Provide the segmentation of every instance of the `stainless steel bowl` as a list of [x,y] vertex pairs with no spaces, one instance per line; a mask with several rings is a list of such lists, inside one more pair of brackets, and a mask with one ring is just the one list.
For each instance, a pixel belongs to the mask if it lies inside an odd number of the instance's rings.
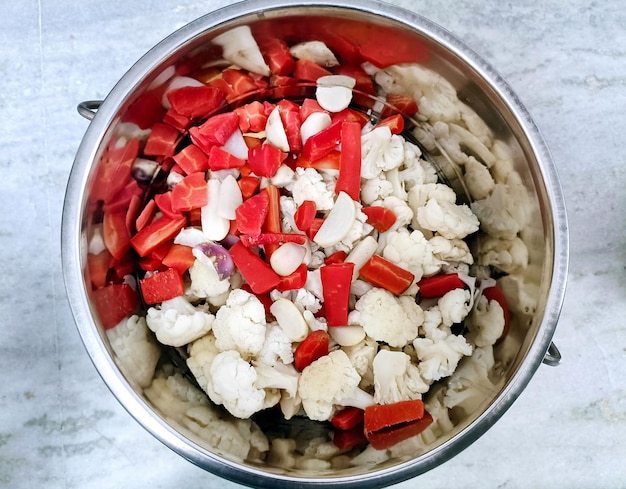
[[[379,487],[393,484],[425,472],[453,457],[483,434],[502,416],[524,389],[541,363],[556,364],[561,358],[551,341],[562,306],[568,266],[568,232],[564,201],[556,170],[543,140],[530,115],[507,84],[492,67],[453,35],[419,15],[390,5],[367,0],[356,2],[345,0],[292,1],[253,0],[235,4],[197,19],[165,39],[147,53],[124,75],[104,101],[80,104],[79,111],[92,120],[78,150],[68,183],[63,215],[62,236],[63,268],[69,300],[79,332],[89,355],[104,381],[118,400],[142,426],[172,450],[193,463],[224,478],[255,487],[302,487],[306,486]],[[115,360],[112,349],[91,301],[87,278],[87,240],[97,207],[94,197],[95,176],[103,164],[107,146],[119,130],[129,108],[148,87],[164,76],[183,59],[200,50],[216,35],[237,25],[261,23],[276,31],[302,23],[310,33],[329,25],[324,18],[393,29],[410,37],[428,57],[427,65],[441,74],[453,84],[463,101],[477,112],[512,151],[514,167],[531,196],[535,214],[522,238],[529,251],[531,261],[519,278],[533,290],[531,311],[513,307],[511,333],[494,351],[502,379],[497,388],[485,394],[480,406],[471,412],[454,413],[454,427],[413,454],[388,458],[380,463],[353,463],[344,468],[309,470],[241,459],[226,450],[218,450],[172,421],[147,398],[143,390],[123,375]],[[312,429],[297,431],[300,439],[328,434],[328,427]]]

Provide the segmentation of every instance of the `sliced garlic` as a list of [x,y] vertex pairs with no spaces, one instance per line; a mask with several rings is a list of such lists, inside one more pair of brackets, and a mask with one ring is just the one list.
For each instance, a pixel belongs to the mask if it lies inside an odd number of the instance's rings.
[[361,326],[357,325],[346,325],[348,326],[329,327],[328,330],[330,336],[337,344],[343,347],[348,347],[356,345],[365,338],[365,331]]
[[276,319],[279,325],[289,339],[293,342],[303,341],[308,334],[309,330],[308,325],[298,307],[290,300],[283,298],[279,298],[270,305],[270,312]]
[[318,78],[316,82],[316,97],[318,102],[321,107],[330,112],[339,112],[349,107],[352,100],[352,91],[357,81],[351,77],[343,75],[329,75]]
[[250,27],[246,25],[242,25],[227,31],[217,36],[213,40],[214,43],[222,47],[222,55],[224,59],[241,67],[249,71],[266,76],[270,76],[271,72],[265,61],[256,41],[253,36]]
[[300,130],[302,143],[304,144],[308,139],[310,137],[331,125],[332,120],[329,114],[325,112],[312,112],[305,120],[302,124]]
[[282,121],[280,114],[279,107],[275,107],[268,117],[265,130],[267,143],[272,145],[284,152],[289,152],[290,149],[288,139]]
[[341,191],[337,197],[333,206],[323,223],[315,235],[314,240],[319,246],[324,247],[334,246],[347,236],[353,226],[356,215],[355,203],[349,195]]
[[303,246],[296,243],[292,243],[288,242],[283,244],[273,252],[270,258],[270,264],[273,270],[280,276],[287,276],[294,272],[303,262],[306,254],[306,248]]
[[218,215],[224,219],[233,220],[236,218],[236,210],[238,206],[242,204],[243,200],[242,193],[237,181],[233,175],[227,175],[221,182],[219,190],[219,204]]
[[220,201],[219,197],[220,193],[221,182],[216,179],[211,179],[207,182],[208,204],[201,208],[201,221],[202,231],[209,240],[219,241],[225,238],[230,229],[230,221],[224,218],[219,215]]

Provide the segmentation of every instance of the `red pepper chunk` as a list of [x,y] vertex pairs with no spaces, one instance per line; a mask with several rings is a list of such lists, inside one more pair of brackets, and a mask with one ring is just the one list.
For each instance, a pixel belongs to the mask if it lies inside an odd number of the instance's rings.
[[191,118],[203,118],[208,116],[217,111],[224,104],[224,94],[217,88],[210,86],[187,86],[174,89],[167,93],[167,97],[173,110],[179,114]]
[[375,128],[380,127],[387,126],[391,130],[392,134],[401,134],[404,129],[405,122],[403,116],[400,114],[396,114],[386,118],[382,120],[377,124],[376,124]]
[[283,161],[287,158],[288,154],[283,152],[276,147],[270,144],[263,144],[249,149],[248,154],[248,163],[254,174],[260,177],[273,177],[276,173]]
[[[263,191],[262,193],[266,193],[268,197],[268,212],[262,227],[263,232],[277,234],[282,232],[282,223],[280,205],[280,190],[274,185],[268,185]],[[267,243],[264,248],[266,259],[269,260],[274,251],[280,246],[278,243]]]
[[354,263],[347,262],[335,263],[320,267],[320,271],[324,304],[328,326],[342,326],[347,325],[349,308],[348,306],[350,289],[354,267]]
[[412,283],[415,277],[411,272],[378,255],[373,255],[361,268],[359,272],[364,279],[375,286],[383,288],[395,294],[402,294]]
[[366,444],[368,440],[365,436],[362,426],[357,426],[348,430],[335,430],[333,436],[333,444],[338,448],[342,450],[349,450],[357,446]]
[[237,157],[217,146],[215,146],[210,149],[208,161],[209,168],[213,171],[217,171],[227,169],[239,168],[245,165],[246,161]]
[[329,154],[341,143],[341,134],[342,122],[338,121],[331,124],[331,125],[308,138],[302,148],[302,157],[306,160],[313,162],[320,159]]
[[168,124],[157,123],[154,124],[146,142],[143,152],[146,156],[172,157],[175,153],[176,147],[180,138],[180,132]]
[[136,234],[131,240],[131,245],[140,256],[145,257],[153,251],[159,246],[175,237],[178,233],[185,225],[188,220],[184,217],[180,217],[174,218],[166,216],[161,216]]
[[315,361],[323,356],[328,354],[330,339],[329,334],[323,330],[316,330],[311,333],[299,344],[294,353],[294,365],[297,371],[301,371]]
[[302,263],[296,270],[289,275],[285,276],[281,276],[281,280],[276,288],[278,291],[283,292],[290,290],[297,290],[302,288],[305,286],[308,274],[308,269],[306,264]]
[[188,175],[200,171],[205,171],[209,169],[208,157],[200,148],[192,144],[189,144],[173,157],[173,158],[180,168]]
[[195,172],[185,177],[173,187],[171,194],[172,200],[172,210],[177,213],[188,211],[205,206],[208,202],[207,184],[204,172]]
[[331,424],[336,428],[340,430],[349,430],[363,423],[364,421],[364,410],[356,407],[345,407],[334,415],[331,420]]
[[294,222],[297,228],[302,231],[305,231],[309,229],[315,217],[317,211],[316,202],[309,200],[304,200],[298,207],[294,215]]
[[184,286],[181,274],[175,268],[170,268],[163,271],[159,271],[139,281],[142,294],[144,301],[147,305],[155,304],[181,296],[184,292]]
[[335,188],[335,193],[338,194],[342,190],[349,195],[355,201],[360,201],[361,176],[361,125],[357,122],[341,122],[341,140],[340,169]]
[[101,324],[104,329],[110,329],[114,327],[124,319],[136,312],[138,307],[138,300],[136,292],[127,284],[111,284],[104,287],[97,289],[92,292],[92,298]]
[[394,212],[390,209],[380,206],[370,206],[362,208],[362,212],[367,215],[367,222],[371,224],[377,231],[384,232],[390,229],[396,221],[397,218]]
[[126,223],[126,213],[123,211],[117,211],[115,212],[105,212],[103,219],[103,236],[106,247],[114,258],[119,259],[123,257],[130,247],[130,240],[131,238],[129,229]]
[[277,287],[281,281],[281,277],[262,259],[248,248],[241,242],[241,241],[237,241],[229,250],[231,256],[235,265],[238,269],[254,294],[263,294]]
[[181,275],[190,268],[195,261],[195,257],[193,254],[192,247],[179,244],[172,244],[167,253],[162,260],[162,264],[170,268],[176,269]]
[[265,192],[261,192],[245,200],[242,204],[238,206],[235,212],[237,227],[242,234],[257,235],[261,233],[262,226],[265,220],[269,210],[269,195]]
[[465,284],[455,272],[450,274],[442,274],[429,277],[423,278],[418,282],[419,292],[424,298],[437,298],[441,297],[452,290],[459,288],[464,288]]

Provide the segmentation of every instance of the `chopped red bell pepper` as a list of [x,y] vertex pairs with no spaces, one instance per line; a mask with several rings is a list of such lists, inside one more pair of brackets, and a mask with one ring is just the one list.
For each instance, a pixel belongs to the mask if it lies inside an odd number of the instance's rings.
[[349,195],[355,201],[360,202],[361,176],[361,125],[357,122],[342,122],[341,127],[341,142],[340,165],[339,175],[336,182],[335,189],[336,194],[342,191]]
[[373,285],[379,287],[383,288],[395,294],[401,294],[412,284],[415,277],[411,272],[378,255],[373,255],[359,270],[360,276]]
[[182,213],[174,211],[172,205],[172,190],[154,195],[154,200],[158,208],[163,215],[173,218],[181,217]]
[[122,122],[134,123],[141,129],[149,129],[157,122],[162,120],[166,111],[162,104],[160,95],[153,91],[149,91],[143,93],[133,102],[122,116]]
[[132,237],[131,241],[131,245],[140,256],[145,257],[160,245],[174,238],[185,225],[188,220],[184,217],[173,218],[166,216],[161,216]]
[[331,119],[332,123],[339,122],[355,122],[359,124],[361,128],[367,123],[369,122],[369,118],[366,114],[359,111],[354,110],[350,108],[346,108],[339,112],[332,114]]
[[128,284],[111,284],[92,291],[92,297],[98,318],[104,330],[113,328],[123,320],[136,312],[139,304],[136,291],[131,288]]
[[181,274],[175,268],[169,268],[163,271],[156,272],[146,278],[139,280],[140,288],[144,301],[148,305],[156,304],[183,295],[184,291],[184,286]]
[[300,107],[296,104],[288,100],[284,99],[277,103],[282,124],[285,130],[291,154],[296,154],[300,153],[302,145],[301,132],[300,133],[301,122]]
[[305,235],[293,233],[259,233],[261,234],[252,235],[242,234],[240,239],[243,244],[248,247],[256,246],[279,245],[279,246],[285,243],[290,242],[303,245],[307,239]]
[[305,263],[302,263],[296,270],[289,275],[285,276],[281,276],[281,280],[276,289],[281,292],[284,292],[290,290],[297,290],[302,288],[305,286],[308,274],[308,269]]
[[324,222],[324,218],[314,218],[309,228],[306,232],[307,235],[310,240],[313,240],[316,234],[317,233]]
[[241,233],[253,236],[260,234],[267,215],[269,211],[270,198],[267,192],[261,192],[246,200],[236,208],[236,217],[237,227]]
[[263,294],[270,291],[279,285],[281,278],[266,262],[239,241],[228,249],[235,265],[252,290],[256,294]]
[[135,230],[136,232],[140,231],[152,221],[155,215],[157,206],[154,199],[150,199],[141,212],[137,218],[135,222]]
[[192,266],[196,258],[194,257],[192,247],[180,244],[172,244],[167,253],[162,260],[162,264],[170,268],[175,269],[182,275]]
[[319,112],[327,112],[319,104],[316,99],[309,98],[305,98],[300,107],[300,115],[301,121],[305,121],[312,113]]
[[267,117],[263,104],[258,101],[254,101],[235,109],[235,113],[239,116],[239,128],[244,133],[251,132],[256,133],[264,130],[267,122]]
[[294,353],[294,365],[297,371],[301,371],[316,360],[329,353],[329,348],[330,338],[328,333],[323,330],[316,330],[309,334],[297,347]]
[[[282,233],[282,222],[280,204],[280,190],[274,185],[269,185],[262,191],[268,195],[269,202],[268,205],[268,212],[262,227],[263,233],[271,233],[275,234]],[[264,247],[265,256],[268,261],[272,254],[280,245],[272,243],[268,243]]]
[[248,163],[254,174],[260,177],[273,177],[282,163],[288,155],[273,145],[265,143],[259,146],[249,149],[248,156]]
[[328,127],[309,137],[303,146],[302,151],[302,156],[307,160],[314,162],[334,151],[341,142],[341,132],[342,122],[338,121]]
[[104,203],[103,210],[106,212],[127,211],[130,204],[133,199],[139,196],[143,196],[144,192],[136,180],[133,178],[127,181],[126,185],[121,188],[109,201]]
[[208,160],[209,168],[213,171],[217,171],[227,169],[239,168],[245,165],[246,161],[237,157],[217,146],[213,146],[210,151]]
[[295,163],[296,167],[307,168],[312,168],[318,170],[340,170],[340,164],[341,152],[337,150],[333,150],[326,155],[314,161],[312,161],[306,158],[301,154],[297,158]]
[[185,132],[192,122],[190,118],[186,116],[179,114],[175,111],[173,109],[169,109],[166,113],[163,118],[163,123],[172,126],[180,132]]
[[375,128],[387,126],[391,130],[392,134],[400,134],[403,132],[405,123],[404,117],[400,114],[396,114],[385,118],[380,121],[376,124]]
[[272,74],[283,76],[290,75],[293,71],[295,67],[295,60],[291,54],[288,46],[283,40],[273,37],[260,36],[257,41],[264,58]]
[[425,410],[423,401],[419,399],[414,400],[405,400],[387,404],[375,404],[365,408],[364,417],[364,430],[366,435],[375,432],[420,419],[424,416]]
[[347,257],[347,252],[346,252],[342,250],[338,250],[325,258],[323,262],[327,265],[337,263],[343,263]]
[[246,200],[253,196],[259,190],[261,180],[257,177],[251,176],[243,176],[238,180],[238,184],[242,194],[242,199]]
[[382,450],[393,446],[400,442],[412,437],[416,436],[422,432],[434,421],[430,413],[425,411],[423,416],[419,419],[401,424],[387,429],[366,433],[366,436],[372,447],[378,450]]
[[377,231],[384,232],[390,229],[396,221],[397,218],[394,212],[390,209],[380,206],[371,206],[367,207],[363,207],[362,211],[367,217],[367,222],[371,224]]
[[186,86],[181,88],[173,89],[166,94],[173,110],[177,113],[192,119],[201,119],[209,116],[216,112],[223,106],[225,101],[224,95],[219,89],[212,86]]
[[409,96],[393,94],[388,94],[386,97],[386,101],[388,105],[383,108],[382,115],[384,119],[391,116],[395,113],[399,113],[408,116],[412,116],[418,112],[418,106],[415,100]]
[[189,211],[195,208],[200,208],[208,204],[208,199],[207,184],[204,172],[195,172],[185,177],[175,185],[171,192],[172,204],[172,210],[177,213]]
[[162,123],[157,123],[152,126],[152,130],[146,142],[142,153],[147,156],[170,157],[174,155],[176,151],[176,147],[181,137],[180,132],[173,127]]
[[295,63],[293,74],[293,77],[298,80],[308,81],[315,82],[319,78],[323,76],[327,76],[332,74],[331,72],[322,67],[318,65],[314,62],[309,60],[303,59],[298,59]]
[[230,96],[226,100],[230,102],[244,95],[257,90],[258,86],[250,76],[241,70],[230,68],[232,69],[227,69],[222,72],[222,78],[230,87],[232,91]]
[[309,229],[316,215],[317,209],[315,202],[310,200],[304,200],[298,207],[294,215],[294,222],[297,228],[302,231],[305,231]]
[[355,263],[347,262],[335,263],[319,267],[322,285],[323,298],[328,326],[342,326],[347,325],[348,321],[350,287],[351,285]]
[[423,278],[417,283],[421,296],[425,298],[436,298],[441,297],[450,291],[459,288],[464,288],[466,284],[460,279],[457,273],[452,273],[448,274],[441,274]]
[[216,146],[223,146],[239,127],[239,116],[234,112],[226,112],[228,113],[219,114],[211,117],[201,125],[192,127],[189,132],[193,143],[200,147],[205,153],[209,154],[211,147]]
[[334,415],[331,419],[331,423],[337,430],[349,430],[364,423],[364,410],[356,407],[345,407]]
[[131,236],[130,231],[126,223],[126,211],[117,211],[115,212],[105,212],[103,219],[103,237],[105,245],[113,257],[117,259],[121,259],[129,249]]
[[178,166],[182,169],[185,174],[189,175],[189,174],[201,171],[207,171],[209,168],[209,163],[207,155],[198,147],[193,144],[189,144],[173,157]]

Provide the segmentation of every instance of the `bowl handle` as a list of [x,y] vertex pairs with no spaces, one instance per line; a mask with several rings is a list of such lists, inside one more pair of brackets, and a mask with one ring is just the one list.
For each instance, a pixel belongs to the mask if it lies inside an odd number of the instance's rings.
[[545,355],[543,361],[544,364],[551,366],[558,366],[560,363],[562,358],[560,352],[556,346],[553,342],[551,342]]
[[98,109],[103,102],[104,101],[98,100],[92,100],[90,101],[84,101],[78,104],[77,109],[78,113],[85,118],[90,121],[94,118],[96,114]]

